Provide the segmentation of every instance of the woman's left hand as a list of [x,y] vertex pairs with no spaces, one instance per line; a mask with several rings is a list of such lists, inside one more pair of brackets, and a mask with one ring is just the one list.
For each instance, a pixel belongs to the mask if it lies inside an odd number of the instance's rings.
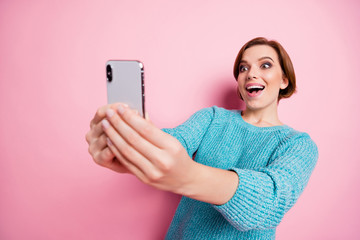
[[112,108],[107,110],[107,118],[102,121],[104,131],[108,138],[108,146],[122,165],[126,167],[129,171],[143,182],[159,189],[169,191],[180,194],[185,194],[187,185],[188,187],[196,176],[196,172],[197,164],[190,158],[185,149],[177,139],[159,129],[153,125],[149,119],[145,119],[140,116],[134,111],[124,105],[120,104],[116,113]]

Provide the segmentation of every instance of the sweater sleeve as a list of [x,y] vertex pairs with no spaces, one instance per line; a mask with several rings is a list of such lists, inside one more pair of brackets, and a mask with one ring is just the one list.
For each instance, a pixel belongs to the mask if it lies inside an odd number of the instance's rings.
[[222,205],[214,205],[214,208],[218,210],[233,226],[242,231],[246,231],[254,229],[262,229],[275,228],[280,222],[285,214],[295,203],[304,189],[316,164],[318,156],[318,151],[315,144],[305,132],[301,136],[291,140],[279,147],[276,153],[275,159],[266,167],[255,170],[251,170],[235,168],[230,169],[238,173],[239,181],[238,187],[233,197],[226,203]]
[[197,150],[214,117],[215,107],[206,108],[202,109],[195,113],[186,121],[182,124],[174,128],[167,128],[161,129],[165,132],[171,135],[177,139],[183,146],[187,151],[187,152],[191,158]]

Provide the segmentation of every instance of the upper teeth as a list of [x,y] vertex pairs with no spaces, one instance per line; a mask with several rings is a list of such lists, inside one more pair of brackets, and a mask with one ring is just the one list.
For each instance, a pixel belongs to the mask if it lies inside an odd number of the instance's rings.
[[251,86],[249,86],[245,89],[264,89],[264,86],[260,86],[255,85]]

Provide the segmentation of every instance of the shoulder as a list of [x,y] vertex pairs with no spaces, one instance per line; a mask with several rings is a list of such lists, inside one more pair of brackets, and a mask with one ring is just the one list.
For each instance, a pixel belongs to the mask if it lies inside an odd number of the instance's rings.
[[239,110],[230,110],[220,107],[214,105],[210,107],[202,109],[201,110],[197,112],[201,114],[206,114],[210,116],[214,119],[221,120],[228,120],[235,117],[241,116]]
[[312,139],[308,133],[299,131],[289,127],[288,130],[283,132],[281,139],[281,148],[285,151],[289,150],[290,149],[295,150],[298,152],[302,152],[314,155],[316,158],[318,154],[318,149],[316,144],[313,139]]
[[196,114],[206,114],[227,115],[231,114],[235,111],[231,110],[228,110],[224,108],[214,105],[214,106],[203,108],[197,111]]
[[214,121],[212,120],[221,121],[227,120],[233,116],[237,115],[237,114],[236,110],[229,110],[216,106],[212,106],[210,107],[204,108],[197,111],[191,116],[188,120],[192,121],[196,119],[196,120],[205,121],[207,120]]
[[286,140],[292,142],[300,141],[304,141],[309,143],[313,143],[316,144],[314,142],[308,133],[296,130],[291,127],[288,127],[288,130],[286,132],[285,137],[286,135]]
[[215,106],[211,106],[213,107],[209,107],[201,109],[192,114],[186,121],[171,130],[169,129],[163,129],[164,132],[170,133],[171,131],[175,131],[183,133],[186,132],[202,132],[207,131],[207,130],[213,123],[223,121],[228,118],[229,114],[231,114],[232,113],[228,110]]

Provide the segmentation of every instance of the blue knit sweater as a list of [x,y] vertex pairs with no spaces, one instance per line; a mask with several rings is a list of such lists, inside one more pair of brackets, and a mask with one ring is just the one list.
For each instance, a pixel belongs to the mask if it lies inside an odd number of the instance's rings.
[[190,156],[195,154],[195,161],[208,166],[235,171],[239,177],[239,183],[235,194],[228,202],[222,205],[214,205],[185,197],[181,199],[165,239],[261,239],[275,239],[275,229],[282,219],[284,215],[294,204],[304,189],[315,166],[318,156],[317,147],[308,134],[296,131],[287,125],[268,127],[256,127],[242,120],[241,111],[234,110],[230,111],[215,106],[203,109],[197,112],[181,125],[172,129],[162,129],[166,132],[177,138],[185,148]]

